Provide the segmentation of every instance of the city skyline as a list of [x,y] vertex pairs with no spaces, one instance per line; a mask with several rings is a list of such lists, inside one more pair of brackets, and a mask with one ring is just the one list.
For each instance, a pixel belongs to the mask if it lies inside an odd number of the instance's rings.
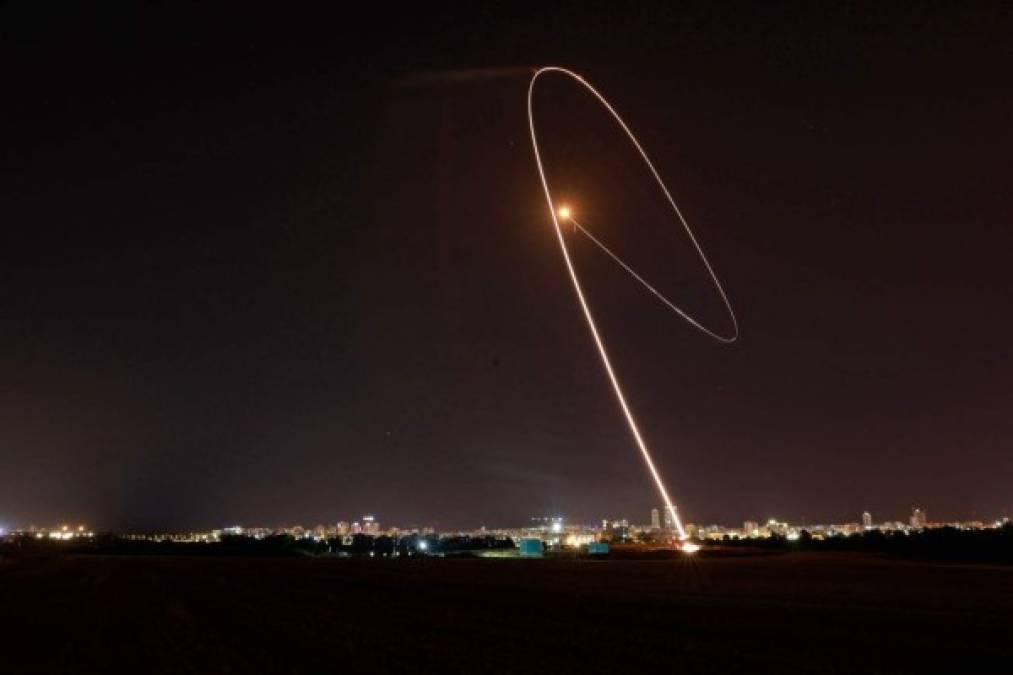
[[[571,519],[561,512],[551,516],[531,516],[522,523],[445,524],[408,519],[407,523],[383,522],[372,512],[357,518],[338,518],[304,525],[298,519],[290,523],[235,523],[227,525],[220,523],[190,530],[205,532],[241,532],[245,530],[288,532],[294,529],[310,532],[324,528],[333,529],[342,535],[366,534],[378,535],[390,532],[498,532],[530,528],[547,527],[551,522],[567,526],[592,529],[609,522],[619,522],[641,530],[662,531],[679,534],[673,518],[661,518],[662,509],[654,508],[643,520],[621,514],[587,519]],[[863,511],[854,519],[802,521],[770,515],[752,521],[750,515],[741,521],[741,527],[724,523],[696,523],[688,520],[686,525],[692,536],[700,529],[750,532],[767,524],[777,523],[797,529],[827,528],[850,532],[883,528],[894,529],[974,525],[978,527],[1000,526],[1010,520],[1007,514],[972,514],[968,517],[956,517],[931,520],[924,508],[912,507],[907,515],[893,514],[893,518],[875,519],[870,511]],[[124,530],[91,527],[78,519],[64,519],[55,524],[20,523],[0,524],[0,535],[16,532],[87,532],[89,536],[96,531],[116,533]],[[147,531],[151,534],[181,532],[187,529],[162,528]]]

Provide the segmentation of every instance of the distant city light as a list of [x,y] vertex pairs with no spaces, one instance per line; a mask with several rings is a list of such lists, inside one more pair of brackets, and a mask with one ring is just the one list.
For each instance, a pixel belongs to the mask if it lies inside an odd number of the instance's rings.
[[[112,539],[206,545],[224,542],[229,535],[259,540],[281,537],[318,542],[317,554],[342,556],[357,555],[382,558],[417,555],[442,555],[444,551],[477,550],[482,557],[527,556],[523,543],[538,544],[539,557],[569,550],[569,554],[606,555],[610,545],[641,545],[653,548],[661,547],[691,555],[701,550],[703,544],[722,544],[745,540],[765,540],[795,542],[804,549],[810,542],[868,536],[872,531],[887,537],[905,537],[929,530],[947,528],[970,532],[1010,527],[1009,517],[947,522],[928,521],[925,509],[912,509],[912,519],[885,519],[868,527],[872,515],[867,511],[859,512],[851,522],[798,524],[770,517],[767,521],[745,520],[739,526],[684,524],[685,539],[679,534],[674,514],[662,516],[659,509],[653,508],[641,522],[627,518],[603,518],[590,523],[572,522],[560,515],[532,517],[526,526],[446,530],[439,531],[431,525],[404,528],[391,525],[381,529],[377,516],[368,513],[361,523],[340,522],[310,528],[297,525],[274,527],[236,525],[206,531],[131,533],[107,533]],[[7,524],[0,528],[0,545],[10,545],[29,538],[64,545],[71,543],[102,543],[106,541],[85,525],[58,524],[50,528],[24,527]],[[363,538],[372,539],[375,544],[363,546]]]

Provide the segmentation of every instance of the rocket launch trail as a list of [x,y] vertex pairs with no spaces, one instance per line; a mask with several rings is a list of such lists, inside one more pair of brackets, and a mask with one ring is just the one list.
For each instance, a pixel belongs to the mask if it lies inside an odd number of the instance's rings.
[[[581,309],[624,418],[667,510],[671,513],[680,537],[685,540],[686,533],[676,508],[670,497],[628,403],[619,379],[612,365],[603,339],[597,326],[573,263],[560,222],[566,223],[588,238],[637,281],[675,313],[706,335],[723,343],[731,343],[738,339],[739,332],[738,323],[732,306],[716,274],[665,184],[634,134],[612,106],[594,87],[578,74],[564,68],[551,66],[538,69],[531,78],[528,89],[527,102],[529,128],[533,150],[540,178],[565,265],[570,277]],[[732,331],[729,335],[723,335],[706,327],[663,295],[576,220],[570,207],[566,205],[557,206],[553,199],[541,156],[533,109],[533,99],[536,85],[542,76],[556,74],[569,77],[584,87],[610,114],[629,139],[650,171],[705,267],[726,308],[731,321]]]

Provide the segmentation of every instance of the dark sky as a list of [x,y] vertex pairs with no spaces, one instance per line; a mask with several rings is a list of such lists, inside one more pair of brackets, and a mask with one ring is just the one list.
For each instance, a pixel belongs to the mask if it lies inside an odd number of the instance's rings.
[[[724,283],[741,321],[742,341],[730,347],[711,342],[670,314],[586,243],[574,239],[575,259],[648,441],[687,521],[733,523],[772,516],[809,521],[903,518],[917,505],[935,519],[994,517],[1013,511],[1011,192],[1013,145],[1013,22],[1008,14],[977,9],[890,10],[848,3],[814,12],[806,3],[749,8],[648,8],[642,3],[495,6],[454,12],[423,3],[414,14],[379,5],[374,13],[173,3],[129,9],[57,9],[15,1],[0,8],[3,140],[0,227],[0,525],[82,520],[103,528],[178,528],[338,521],[374,511],[383,523],[508,526],[548,512],[587,522],[606,516],[645,521],[658,499],[615,405],[563,268],[528,143],[524,99],[532,66],[553,64],[576,68],[610,97],[652,155]],[[573,201],[583,221],[674,299],[723,328],[720,302],[627,144],[589,97],[561,78],[545,80],[536,101],[553,189]]]

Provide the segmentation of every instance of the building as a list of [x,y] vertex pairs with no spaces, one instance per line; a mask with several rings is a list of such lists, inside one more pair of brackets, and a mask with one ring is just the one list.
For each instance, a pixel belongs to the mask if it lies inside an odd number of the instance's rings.
[[605,532],[605,535],[614,541],[619,541],[626,542],[630,537],[630,527],[627,519],[619,519],[611,522]]
[[655,508],[651,510],[651,528],[656,530],[660,529],[660,517],[659,510]]
[[759,523],[756,521],[745,521],[743,524],[743,537],[754,537],[759,536]]
[[666,530],[672,530],[676,529],[676,520],[674,510],[675,509],[666,507],[664,515],[664,525]]
[[380,533],[380,524],[372,514],[363,515],[362,532],[364,534],[375,536]]
[[921,529],[925,528],[927,521],[927,517],[925,512],[918,508],[914,508],[909,521],[912,528],[917,529]]
[[862,515],[862,524],[864,529],[868,530],[873,528],[873,522],[871,513],[869,511],[865,511]]
[[770,518],[765,527],[770,535],[784,537],[788,535],[790,528],[788,521],[778,521],[774,518]]

